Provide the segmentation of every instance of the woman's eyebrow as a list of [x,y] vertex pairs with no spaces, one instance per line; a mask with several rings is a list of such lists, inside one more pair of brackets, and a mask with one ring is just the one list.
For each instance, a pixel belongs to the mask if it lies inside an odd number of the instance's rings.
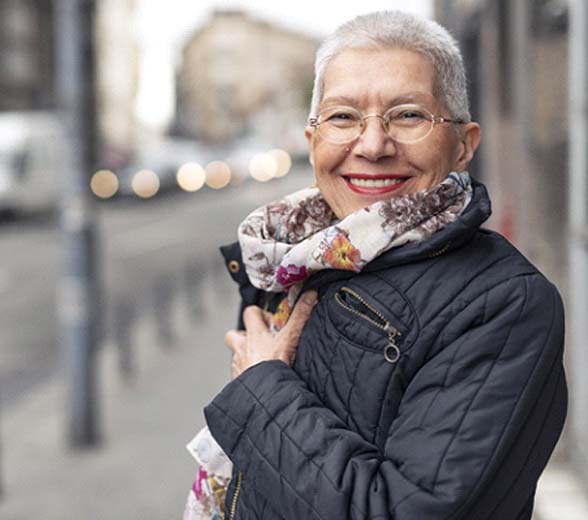
[[[432,95],[422,92],[408,92],[400,94],[389,99],[385,104],[385,106],[391,107],[399,104],[421,102],[425,103],[429,101],[433,101],[434,99]],[[330,96],[323,98],[320,106],[341,104],[351,106],[357,106],[360,104],[356,98],[342,95],[335,96]]]
[[340,96],[330,96],[325,98],[321,101],[321,105],[325,105],[340,104],[355,106],[357,100],[354,98],[338,95]]
[[401,94],[391,99],[388,105],[392,106],[404,103],[425,102],[434,101],[434,98],[429,94],[417,92],[411,92],[407,93]]

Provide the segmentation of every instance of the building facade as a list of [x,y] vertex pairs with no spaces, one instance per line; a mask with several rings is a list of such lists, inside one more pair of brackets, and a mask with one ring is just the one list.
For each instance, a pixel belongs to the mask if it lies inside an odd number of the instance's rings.
[[177,112],[176,131],[182,135],[209,142],[227,142],[253,133],[269,139],[286,141],[300,139],[292,135],[294,127],[300,129],[306,119],[312,87],[314,56],[319,42],[253,18],[239,10],[223,10],[214,12],[209,20],[188,41],[183,50],[182,62],[177,75]]
[[[0,111],[54,110],[58,104],[55,37],[57,5],[55,0],[1,0],[0,5]],[[100,141],[103,145],[103,153],[114,160],[130,152],[134,148],[137,125],[134,109],[138,80],[138,60],[139,50],[133,33],[130,28],[136,7],[136,0],[97,0],[95,21],[97,120]]]
[[140,130],[135,110],[139,79],[139,69],[140,47],[132,28],[138,0],[98,0],[96,12],[96,33],[97,123],[102,146],[101,154],[104,162],[107,166],[115,168],[127,162],[137,148]]
[[588,144],[588,71],[588,7],[584,0],[439,0],[436,4],[436,18],[460,40],[470,77],[473,115],[482,125],[483,139],[474,173],[488,185],[493,202],[493,216],[490,224],[511,239],[562,291],[566,305],[567,321],[566,361],[570,392],[570,401],[567,425],[557,453],[580,473],[584,482],[588,480],[588,356],[584,338],[588,333]]
[[54,43],[53,35],[54,25],[54,2],[50,0],[1,0],[0,5],[0,111],[35,110],[42,110],[54,108],[56,104],[55,90]]

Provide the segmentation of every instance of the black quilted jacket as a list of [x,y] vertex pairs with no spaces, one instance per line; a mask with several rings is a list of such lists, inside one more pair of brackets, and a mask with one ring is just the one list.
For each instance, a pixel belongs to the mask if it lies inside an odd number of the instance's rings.
[[[226,386],[204,410],[212,434],[236,465],[227,496],[225,518],[246,519],[393,519],[397,520],[488,519],[499,520],[530,519],[536,483],[561,433],[566,409],[566,387],[562,361],[564,322],[561,300],[555,287],[502,236],[479,227],[491,212],[485,186],[475,182],[473,200],[459,219],[421,244],[411,244],[388,251],[357,274],[339,271],[320,271],[306,283],[319,289],[319,301],[301,337],[293,369],[278,360],[259,363]],[[223,250],[245,302],[262,304],[266,296],[250,286],[239,265],[240,251],[234,245]]]

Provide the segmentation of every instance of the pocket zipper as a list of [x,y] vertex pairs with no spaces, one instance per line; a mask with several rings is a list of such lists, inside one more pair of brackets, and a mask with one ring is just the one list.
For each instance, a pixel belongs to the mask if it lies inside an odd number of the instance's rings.
[[[385,332],[388,336],[388,344],[384,350],[384,357],[386,361],[392,364],[396,363],[400,357],[400,351],[396,343],[396,338],[402,334],[377,310],[365,301],[365,299],[348,287],[342,287],[335,295],[335,299],[337,303],[350,312],[366,320]],[[362,311],[344,301],[341,293],[346,293],[356,300],[362,307]]]

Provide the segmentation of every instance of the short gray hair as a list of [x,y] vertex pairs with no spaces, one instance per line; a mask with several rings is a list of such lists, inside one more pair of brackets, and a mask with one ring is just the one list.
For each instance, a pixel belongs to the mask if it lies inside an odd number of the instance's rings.
[[380,11],[358,16],[342,25],[324,40],[317,51],[315,65],[315,74],[310,113],[310,117],[316,117],[323,92],[325,70],[330,61],[343,51],[350,48],[375,49],[400,48],[420,53],[430,59],[436,71],[436,92],[440,100],[451,113],[451,117],[467,121],[471,119],[469,108],[465,70],[461,53],[456,41],[446,29],[434,21],[401,11]]

